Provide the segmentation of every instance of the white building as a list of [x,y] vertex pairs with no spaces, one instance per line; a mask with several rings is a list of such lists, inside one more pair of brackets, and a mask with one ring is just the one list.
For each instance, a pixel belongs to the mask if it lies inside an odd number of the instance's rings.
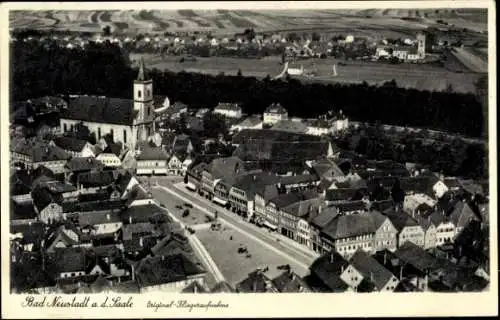
[[238,119],[242,117],[242,110],[239,104],[235,103],[219,103],[214,109],[213,113],[222,115],[229,118],[233,118]]
[[169,158],[165,150],[159,147],[150,147],[139,151],[136,159],[137,163],[136,175],[167,175],[168,162]]
[[152,125],[154,117],[153,92],[153,84],[152,80],[147,80],[145,76],[145,71],[144,62],[141,61],[138,77],[134,82],[133,86],[134,90],[133,95],[133,99],[124,99],[95,96],[79,96],[71,98],[66,109],[63,109],[60,120],[61,131],[82,122],[91,132],[95,134],[97,139],[101,139],[104,135],[109,134],[113,136],[115,141],[123,143],[130,149],[135,150],[137,142],[146,140],[148,136],[152,134]]
[[273,103],[267,108],[266,109],[263,114],[263,124],[274,124],[282,120],[288,120],[288,113],[286,109],[278,103]]

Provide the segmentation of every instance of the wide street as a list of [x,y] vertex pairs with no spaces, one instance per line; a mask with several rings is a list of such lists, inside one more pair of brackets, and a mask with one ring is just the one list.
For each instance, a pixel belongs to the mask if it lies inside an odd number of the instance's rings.
[[307,270],[310,265],[318,256],[317,254],[287,238],[274,232],[270,232],[266,229],[258,227],[244,220],[233,213],[186,189],[182,183],[182,179],[166,177],[164,178],[155,178],[151,180],[152,193],[155,198],[169,209],[172,207],[172,203],[183,203],[188,202],[193,205],[193,209],[206,215],[214,216],[215,211],[217,211],[219,220],[240,235],[249,240],[258,244],[255,250],[270,252],[283,260],[283,264],[291,264],[303,270]]

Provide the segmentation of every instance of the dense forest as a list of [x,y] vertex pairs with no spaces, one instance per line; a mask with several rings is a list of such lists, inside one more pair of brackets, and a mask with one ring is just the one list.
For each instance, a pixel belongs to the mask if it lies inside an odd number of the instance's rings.
[[[331,84],[305,83],[292,79],[273,81],[268,78],[260,80],[253,77],[220,75],[216,76],[188,73],[176,73],[152,69],[150,75],[154,81],[154,94],[167,94],[171,101],[181,101],[193,107],[213,107],[220,101],[241,102],[245,113],[261,113],[271,102],[279,102],[286,107],[292,116],[305,117],[316,117],[331,109],[342,110],[351,120],[365,122],[378,122],[404,126],[425,127],[431,129],[453,132],[474,137],[482,136],[485,121],[480,101],[475,94],[461,94],[448,91],[444,92],[419,91],[414,89],[399,88],[393,80],[381,86],[371,86],[367,84]],[[127,54],[117,46],[108,43],[100,44],[91,44],[86,48],[65,49],[53,44],[41,44],[37,42],[23,42],[19,41],[11,44],[12,70],[12,99],[17,101],[45,95],[68,94],[93,94],[127,98],[131,98],[132,82],[137,72],[131,68]]]

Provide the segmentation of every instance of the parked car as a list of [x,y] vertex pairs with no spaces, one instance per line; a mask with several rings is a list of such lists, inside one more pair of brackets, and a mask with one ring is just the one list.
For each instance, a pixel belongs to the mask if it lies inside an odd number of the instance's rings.
[[193,208],[193,205],[190,203],[184,203],[184,206],[189,208]]

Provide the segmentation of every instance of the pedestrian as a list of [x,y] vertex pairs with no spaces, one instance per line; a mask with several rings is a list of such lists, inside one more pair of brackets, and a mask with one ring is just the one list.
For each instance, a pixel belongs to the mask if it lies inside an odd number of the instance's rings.
[[232,234],[229,239],[232,240],[233,240]]

